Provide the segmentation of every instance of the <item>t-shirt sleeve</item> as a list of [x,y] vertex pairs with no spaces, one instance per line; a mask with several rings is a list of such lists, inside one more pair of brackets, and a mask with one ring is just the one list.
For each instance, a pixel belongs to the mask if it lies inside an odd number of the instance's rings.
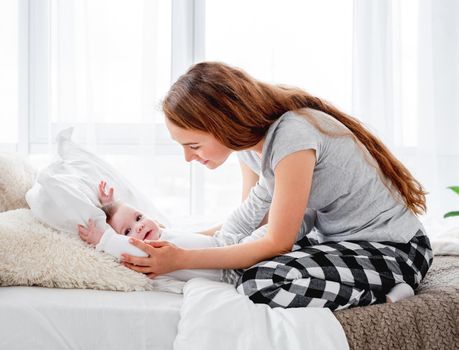
[[276,136],[273,140],[270,157],[271,161],[271,168],[274,170],[280,161],[289,155],[302,150],[313,149],[316,151],[316,158],[318,163],[321,153],[321,146],[323,143],[323,136],[314,126],[303,120],[289,119],[280,124],[276,132]]
[[253,172],[259,175],[260,175],[261,169],[261,165],[260,160],[257,160],[251,151],[245,150],[246,151],[241,151],[237,152],[238,159],[248,166]]

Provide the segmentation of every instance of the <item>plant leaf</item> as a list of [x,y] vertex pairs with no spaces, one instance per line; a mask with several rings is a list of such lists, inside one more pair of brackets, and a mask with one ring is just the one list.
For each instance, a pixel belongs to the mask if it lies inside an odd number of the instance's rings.
[[459,194],[459,186],[448,186],[450,187],[446,187],[452,190],[456,193]]
[[449,212],[444,215],[444,218],[450,217],[459,216],[459,211],[451,211],[453,212]]

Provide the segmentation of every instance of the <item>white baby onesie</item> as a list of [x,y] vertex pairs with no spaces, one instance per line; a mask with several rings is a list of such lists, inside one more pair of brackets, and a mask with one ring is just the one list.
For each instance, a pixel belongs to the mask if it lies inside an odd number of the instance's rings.
[[[147,255],[144,251],[129,243],[130,237],[118,234],[110,227],[108,227],[101,238],[99,243],[96,247],[96,251],[102,251],[119,259],[123,253],[139,257],[146,257]],[[168,241],[182,248],[193,249],[219,247],[217,241],[214,237],[195,233],[188,233],[173,231],[174,230],[163,229],[161,232],[160,240]],[[216,281],[222,281],[222,270],[218,269],[190,269],[188,270],[178,270],[165,275],[183,281],[187,281],[192,278],[201,277]]]

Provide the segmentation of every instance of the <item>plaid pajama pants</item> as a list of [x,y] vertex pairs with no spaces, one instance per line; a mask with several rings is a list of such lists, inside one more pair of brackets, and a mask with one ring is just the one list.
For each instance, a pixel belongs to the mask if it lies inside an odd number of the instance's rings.
[[297,242],[292,252],[259,263],[245,270],[227,270],[231,276],[227,275],[228,282],[234,283],[238,292],[249,297],[253,302],[267,304],[272,307],[325,307],[335,310],[386,302],[385,296],[396,283],[406,282],[415,290],[426,274],[433,260],[432,250],[427,236],[420,229],[408,243],[354,241],[332,242],[320,243],[306,236]]

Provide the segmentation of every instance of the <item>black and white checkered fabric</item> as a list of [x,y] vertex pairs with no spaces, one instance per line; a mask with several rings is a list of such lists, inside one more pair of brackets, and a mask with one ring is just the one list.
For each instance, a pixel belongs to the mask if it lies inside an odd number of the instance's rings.
[[246,270],[226,270],[226,280],[235,284],[238,292],[247,296],[254,302],[267,304],[272,307],[325,307],[336,310],[385,302],[385,296],[396,283],[405,282],[416,289],[426,274],[433,261],[433,255],[428,237],[420,229],[409,243],[375,242],[359,241],[325,242],[320,244],[305,237],[296,244],[297,249],[291,252],[257,264]]

